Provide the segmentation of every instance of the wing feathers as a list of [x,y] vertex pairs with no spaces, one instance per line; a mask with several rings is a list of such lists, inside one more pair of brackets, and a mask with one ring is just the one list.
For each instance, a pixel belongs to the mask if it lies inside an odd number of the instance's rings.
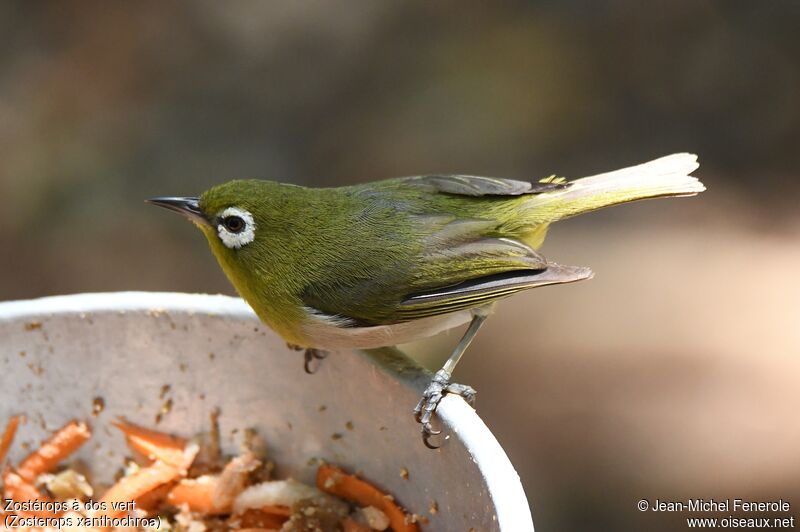
[[411,295],[402,302],[398,310],[403,319],[412,319],[479,306],[523,290],[545,285],[567,283],[591,278],[593,274],[589,268],[584,267],[566,266],[553,263],[548,263],[546,268],[538,271],[521,270],[486,276],[466,281],[452,286]]
[[517,196],[527,194],[535,194],[564,188],[568,186],[563,180],[552,176],[535,183],[509,179],[463,175],[429,175],[408,178],[407,183],[419,186],[427,187],[438,192],[449,194],[468,196]]

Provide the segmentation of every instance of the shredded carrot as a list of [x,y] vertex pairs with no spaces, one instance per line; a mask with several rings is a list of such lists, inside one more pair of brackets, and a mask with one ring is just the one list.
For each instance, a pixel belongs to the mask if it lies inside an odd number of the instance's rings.
[[18,415],[10,418],[6,426],[2,439],[0,439],[0,464],[1,466],[12,444],[18,427],[20,422],[24,420],[24,416]]
[[384,512],[389,519],[391,528],[396,532],[416,532],[420,529],[415,523],[411,523],[406,513],[395,503],[391,497],[381,491],[371,484],[352,475],[345,473],[342,469],[324,463],[319,468],[317,475],[317,487],[322,491],[356,503],[363,507],[373,506]]
[[162,485],[136,499],[135,500],[136,508],[147,511],[157,511],[163,504],[174,485],[174,483],[170,482]]
[[140,498],[155,489],[178,478],[181,474],[179,469],[171,465],[161,462],[157,462],[152,465],[142,469],[131,475],[122,478],[107,491],[100,500],[104,504],[105,508],[98,511],[96,517],[103,517],[114,518],[124,516],[131,508],[128,504]]
[[198,451],[198,447],[194,445],[188,445],[182,454],[181,462],[175,465],[159,460],[131,475],[121,478],[117,483],[110,487],[100,500],[106,507],[98,513],[97,517],[106,516],[111,518],[124,516],[131,508],[124,504],[139,500],[165,484],[171,483],[186,474]]
[[170,491],[166,499],[169,504],[176,507],[180,507],[185,505],[193,512],[214,515],[225,513],[230,513],[230,507],[219,508],[215,506],[213,497],[218,481],[217,477],[207,476],[196,479],[185,479],[176,484]]
[[266,505],[259,508],[260,511],[266,513],[274,515],[288,518],[292,515],[292,511],[289,507],[285,506],[277,505]]
[[129,423],[123,419],[118,419],[112,423],[125,434],[127,442],[131,449],[145,456],[151,460],[158,460],[176,467],[182,467],[184,460],[184,450],[186,446],[186,440],[161,432],[151,430]]
[[280,529],[285,522],[289,519],[291,512],[285,513],[273,513],[267,509],[280,508],[283,507],[267,507],[263,509],[249,509],[237,517],[240,529]]
[[368,526],[357,522],[350,517],[346,517],[341,523],[343,532],[372,532],[372,529]]
[[[20,502],[34,501],[52,503],[53,501],[40,492],[32,483],[28,482],[8,467],[3,474],[4,497],[9,500]],[[56,517],[57,513],[45,510],[25,511],[24,516],[51,517]]]
[[[241,531],[277,532],[294,514],[288,506],[270,505],[248,509],[241,513],[233,513],[234,501],[254,480],[253,472],[258,470],[262,463],[249,450],[228,462],[219,474],[186,478],[199,450],[198,446],[183,439],[137,426],[121,419],[114,423],[124,434],[132,450],[148,457],[152,463],[119,480],[98,500],[99,509],[88,515],[101,519],[120,518],[137,508],[151,514],[164,511],[167,505],[187,510],[202,517],[215,516],[216,523],[221,515],[231,527]],[[91,437],[90,428],[84,423],[73,420],[57,431],[36,450],[24,459],[17,470],[7,467],[2,474],[3,497],[19,502],[38,501],[52,505],[56,502],[35,486],[41,475],[52,471]],[[325,464],[318,468],[316,483],[320,490],[363,507],[376,507],[388,517],[391,530],[397,532],[419,532],[419,525],[392,498],[373,485],[337,467]],[[14,416],[8,422],[0,438],[0,464],[5,459],[23,416]],[[351,517],[343,517],[339,523],[343,532],[368,532],[370,528]],[[57,507],[53,509],[19,512],[26,517],[57,517],[64,512]],[[84,478],[72,472],[81,493],[90,493]],[[91,529],[100,532],[104,529]]]
[[245,451],[243,454],[230,460],[225,466],[223,470],[216,480],[212,500],[213,506],[217,508],[231,508],[236,497],[246,488],[249,483],[249,475],[262,464],[251,451]]
[[[171,489],[167,497],[167,501],[171,506],[180,507],[186,504],[191,511],[212,515],[226,514],[231,512],[233,500],[246,486],[247,475],[252,467],[260,463],[247,453],[241,457],[231,460],[220,475],[208,475],[192,479],[182,480]],[[288,508],[275,506],[264,510],[270,513],[276,513],[290,515]],[[276,511],[271,508],[280,509]]]
[[20,477],[30,483],[34,483],[39,475],[52,471],[59,463],[74,452],[91,437],[91,432],[88,426],[84,423],[72,420],[60,429],[47,440],[35,451],[22,461],[17,471]]

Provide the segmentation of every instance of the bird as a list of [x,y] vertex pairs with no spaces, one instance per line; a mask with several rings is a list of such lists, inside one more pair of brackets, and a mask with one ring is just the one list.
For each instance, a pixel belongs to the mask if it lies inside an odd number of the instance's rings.
[[258,317],[291,345],[305,350],[306,364],[332,350],[356,348],[368,349],[409,343],[468,323],[466,331],[442,368],[435,373],[414,411],[426,447],[437,448],[429,439],[438,433],[430,425],[437,406],[446,393],[458,394],[473,404],[475,389],[450,381],[453,371],[468,346],[499,300],[532,288],[591,279],[591,268],[563,265],[546,259],[539,251],[551,223],[606,207],[649,198],[694,196],[706,188],[692,173],[699,167],[696,154],[677,153],[631,167],[578,179],[550,176],[534,181],[450,174],[401,177],[341,187],[315,188],[264,180],[234,180],[213,187],[196,197],[154,197],[147,202],[182,214],[200,228],[225,275]]

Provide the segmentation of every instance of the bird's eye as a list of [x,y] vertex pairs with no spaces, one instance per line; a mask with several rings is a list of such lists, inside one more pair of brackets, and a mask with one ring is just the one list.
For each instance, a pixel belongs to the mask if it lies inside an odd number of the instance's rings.
[[239,249],[253,241],[255,237],[256,223],[252,214],[246,210],[236,207],[228,207],[217,214],[217,232],[220,239],[227,248],[234,249]]
[[239,216],[232,215],[225,217],[222,221],[223,224],[228,231],[232,233],[237,234],[241,232],[245,229],[246,225],[245,221]]

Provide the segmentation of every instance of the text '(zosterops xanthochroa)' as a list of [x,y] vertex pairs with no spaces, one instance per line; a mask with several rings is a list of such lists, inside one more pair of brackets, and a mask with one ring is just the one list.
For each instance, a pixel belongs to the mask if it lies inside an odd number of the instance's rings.
[[342,348],[373,348],[410,342],[470,322],[469,328],[449,360],[435,376],[416,409],[426,444],[431,433],[430,418],[444,392],[458,393],[472,400],[474,389],[449,382],[454,367],[496,301],[528,288],[583,280],[592,276],[591,269],[552,263],[538,253],[550,223],[607,206],[648,198],[695,195],[706,188],[690,174],[698,167],[696,155],[675,154],[633,167],[575,180],[551,177],[535,182],[461,175],[432,175],[401,178],[338,188],[310,188],[259,180],[231,181],[206,191],[200,197],[156,198],[150,202],[183,213],[203,231],[225,274],[259,317],[290,343],[307,349],[307,359],[323,350]]

